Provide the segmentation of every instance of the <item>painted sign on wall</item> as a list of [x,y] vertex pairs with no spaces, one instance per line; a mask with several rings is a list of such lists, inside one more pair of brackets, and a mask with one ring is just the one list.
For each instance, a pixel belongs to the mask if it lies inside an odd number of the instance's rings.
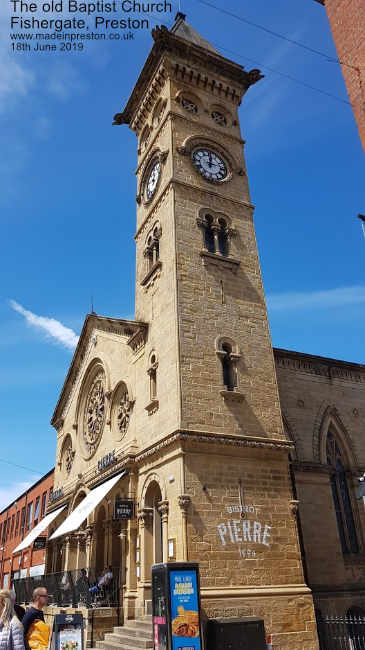
[[[264,522],[258,520],[258,510],[257,506],[249,505],[235,505],[231,506],[227,506],[227,513],[232,514],[238,513],[241,518],[231,518],[217,525],[217,529],[220,541],[223,547],[229,544],[240,545],[239,551],[241,556],[245,558],[255,557],[256,553],[255,549],[247,548],[248,545],[257,544],[270,547],[271,541],[271,526]],[[247,514],[255,515],[255,519],[247,519]]]

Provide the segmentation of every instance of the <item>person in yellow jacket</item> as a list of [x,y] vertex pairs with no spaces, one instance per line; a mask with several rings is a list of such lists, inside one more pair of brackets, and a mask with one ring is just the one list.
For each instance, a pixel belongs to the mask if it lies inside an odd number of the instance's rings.
[[36,619],[31,625],[28,631],[27,638],[28,645],[31,650],[47,650],[49,645],[50,630],[50,626],[43,621],[38,619]]

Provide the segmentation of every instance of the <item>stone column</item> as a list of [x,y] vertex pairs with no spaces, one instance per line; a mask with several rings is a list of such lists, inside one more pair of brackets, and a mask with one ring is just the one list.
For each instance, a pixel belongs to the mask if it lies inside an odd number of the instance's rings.
[[221,253],[219,249],[219,240],[218,238],[219,226],[213,224],[212,229],[214,237],[215,251],[215,253],[220,255]]
[[85,531],[85,541],[86,549],[85,547],[86,559],[86,568],[89,569],[92,565],[92,559],[94,543],[94,526],[88,526]]
[[152,565],[153,555],[153,538],[152,531],[148,529],[148,525],[151,523],[151,519],[153,514],[150,509],[141,509],[138,513],[140,540],[140,581],[143,585],[146,580],[146,567]]
[[182,539],[182,561],[188,561],[188,551],[187,528],[187,513],[191,500],[189,495],[183,494],[178,497],[179,506],[181,510],[182,516],[182,532],[183,530]]
[[71,537],[69,534],[67,537],[66,535],[64,542],[65,542],[64,547],[63,569],[63,571],[69,570],[70,566],[70,557],[71,541]]
[[[135,618],[136,612],[136,596],[137,588],[136,565],[136,549],[137,527],[137,521],[135,517],[126,521],[126,528],[122,528],[121,533],[122,549],[121,547],[124,583],[123,603],[124,619]],[[136,495],[137,487],[137,478],[136,473],[131,470],[129,475],[128,498],[134,500]]]
[[108,519],[103,522],[104,532],[104,565],[106,566],[112,564],[112,540],[111,536],[112,532],[112,520]]
[[76,565],[76,569],[78,569],[85,568],[86,564],[86,559],[85,555],[86,551],[86,532],[82,532],[78,534],[77,539]]
[[163,562],[168,562],[168,523],[169,501],[161,501],[158,505],[158,510],[161,516],[162,528],[162,554]]

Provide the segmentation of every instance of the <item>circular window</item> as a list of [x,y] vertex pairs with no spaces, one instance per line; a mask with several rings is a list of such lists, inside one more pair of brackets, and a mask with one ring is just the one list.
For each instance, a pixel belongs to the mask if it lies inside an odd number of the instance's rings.
[[224,114],[218,111],[213,111],[211,114],[212,119],[218,124],[222,126],[226,126],[227,124],[227,120]]
[[120,393],[117,401],[116,416],[116,423],[118,431],[121,437],[123,437],[127,431],[129,425],[131,414],[132,408],[132,404],[129,398],[128,391],[125,385],[124,385]]
[[180,102],[182,107],[187,111],[195,114],[198,112],[198,108],[196,104],[192,101],[187,98],[183,97],[182,97]]
[[99,370],[92,381],[85,403],[83,429],[83,439],[85,448],[87,453],[87,457],[91,457],[98,447],[103,431],[105,420],[105,378],[103,370]]

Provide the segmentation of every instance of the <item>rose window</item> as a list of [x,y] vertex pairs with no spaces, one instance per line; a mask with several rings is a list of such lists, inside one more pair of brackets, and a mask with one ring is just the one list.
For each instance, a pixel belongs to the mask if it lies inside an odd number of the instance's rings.
[[83,436],[87,452],[91,455],[95,450],[99,444],[103,429],[105,418],[105,401],[104,378],[104,372],[99,372],[96,376],[90,388],[85,407]]
[[225,116],[220,112],[216,111],[213,111],[211,115],[212,119],[218,124],[222,126],[226,126],[227,125],[227,121]]
[[181,106],[186,110],[189,112],[193,113],[197,113],[198,111],[197,105],[193,102],[190,100],[186,98],[182,98],[181,101]]
[[129,424],[131,414],[132,406],[127,390],[124,390],[121,396],[118,404],[116,417],[117,421],[117,425],[119,430],[122,435],[127,431]]

